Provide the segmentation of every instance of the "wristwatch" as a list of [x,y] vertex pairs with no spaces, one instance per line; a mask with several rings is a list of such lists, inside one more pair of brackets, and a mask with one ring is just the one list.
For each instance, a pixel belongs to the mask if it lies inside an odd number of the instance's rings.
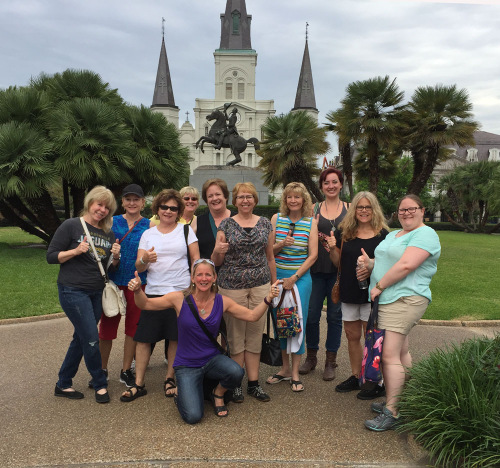
[[115,258],[113,255],[113,260],[117,260],[116,261],[121,259],[121,252],[118,256],[118,258]]
[[381,291],[382,292],[383,292],[385,288],[381,287],[381,286],[378,281],[375,286],[375,287]]

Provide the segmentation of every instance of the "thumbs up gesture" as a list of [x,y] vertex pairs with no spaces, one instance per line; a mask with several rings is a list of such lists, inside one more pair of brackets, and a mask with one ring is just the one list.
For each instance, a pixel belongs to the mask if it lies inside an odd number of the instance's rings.
[[217,237],[216,238],[216,242],[214,248],[214,252],[217,254],[226,254],[229,248],[229,243],[224,241],[226,241],[224,233],[218,233]]
[[90,246],[88,242],[87,241],[87,236],[84,236],[84,238],[82,242],[74,249],[77,256],[87,252],[89,250]]
[[111,254],[113,255],[113,259],[115,260],[119,260],[120,256],[120,252],[121,246],[118,239],[116,239],[115,244],[114,242],[111,248]]
[[141,289],[141,280],[139,276],[137,271],[135,271],[135,277],[129,281],[128,285],[128,289],[133,292],[138,291]]
[[373,269],[374,263],[374,259],[370,259],[363,248],[361,248],[361,254],[358,258],[357,262],[357,266],[360,272],[365,269],[369,272]]
[[155,263],[157,260],[157,254],[154,250],[154,246],[147,250],[146,250],[142,258],[144,263]]
[[325,238],[329,248],[332,249],[336,246],[336,239],[334,235],[333,231],[330,231],[330,236]]

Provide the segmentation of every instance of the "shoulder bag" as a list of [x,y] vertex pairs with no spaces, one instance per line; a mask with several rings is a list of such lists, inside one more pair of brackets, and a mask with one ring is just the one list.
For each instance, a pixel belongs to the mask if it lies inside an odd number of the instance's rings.
[[[102,305],[103,313],[108,317],[113,317],[119,314],[125,315],[126,309],[126,303],[124,294],[113,281],[109,279],[102,265],[101,259],[97,253],[94,243],[83,218],[80,219],[84,230],[95,257],[97,261],[100,272],[104,280],[105,284],[102,297]],[[108,264],[108,269],[113,257],[110,253],[110,258]]]
[[338,303],[340,300],[340,287],[341,265],[341,259],[343,244],[344,242],[343,237],[342,239],[339,258],[339,266],[337,272],[337,278],[335,283],[332,289],[331,296],[331,298],[334,303]]
[[[230,357],[230,351],[228,342],[224,332],[225,326],[224,318],[221,318],[219,333],[226,344],[226,350],[219,344],[217,340],[208,330],[200,318],[198,313],[195,309],[191,296],[187,296],[185,300],[194,316],[201,328],[210,340],[216,347],[220,353]],[[207,375],[204,375],[203,382],[203,391],[204,399],[210,401],[212,393],[219,383],[219,381],[208,377]],[[225,404],[229,403],[232,398],[232,392],[228,391],[224,393],[224,400]]]
[[272,307],[270,306],[267,313],[267,330],[263,333],[262,340],[262,345],[260,357],[260,362],[272,366],[283,366],[282,357],[279,339],[271,337],[270,328],[270,321],[272,318],[273,324],[274,336],[276,336],[276,332],[277,326],[275,319],[272,313]]
[[385,335],[385,330],[378,328],[378,315],[379,297],[376,297],[372,304],[372,308],[366,329],[365,342],[361,371],[359,379],[360,386],[368,382],[377,383],[381,381],[382,379],[381,363],[383,343]]

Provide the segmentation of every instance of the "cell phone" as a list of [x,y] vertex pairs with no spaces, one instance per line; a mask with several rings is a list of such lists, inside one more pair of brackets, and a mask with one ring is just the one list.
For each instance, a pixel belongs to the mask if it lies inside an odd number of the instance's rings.
[[291,223],[289,224],[290,228],[288,234],[289,237],[293,236],[294,231],[295,227],[295,223]]

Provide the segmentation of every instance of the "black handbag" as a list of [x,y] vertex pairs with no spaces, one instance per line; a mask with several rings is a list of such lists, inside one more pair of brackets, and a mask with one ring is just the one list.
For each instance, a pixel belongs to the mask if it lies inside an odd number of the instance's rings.
[[273,327],[274,335],[276,335],[276,325],[274,316],[272,314],[272,307],[269,307],[267,314],[267,328],[262,337],[262,346],[260,358],[260,362],[272,366],[282,366],[282,356],[279,339],[271,337],[270,330],[270,317],[273,321]]

